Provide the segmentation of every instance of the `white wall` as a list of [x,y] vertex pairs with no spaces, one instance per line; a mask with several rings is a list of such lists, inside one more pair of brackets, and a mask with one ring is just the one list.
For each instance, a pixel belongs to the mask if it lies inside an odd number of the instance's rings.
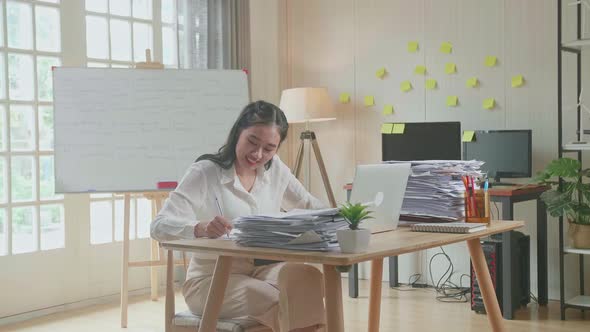
[[[533,130],[533,171],[537,171],[557,155],[557,10],[555,0],[494,1],[482,0],[425,0],[421,1],[393,0],[287,0],[284,37],[287,41],[287,55],[275,75],[287,78],[284,87],[311,86],[327,86],[336,104],[338,121],[314,125],[338,202],[346,198],[341,186],[352,181],[355,164],[379,162],[381,157],[381,139],[379,131],[381,122],[404,121],[462,121],[462,129],[516,129],[529,128]],[[549,297],[559,299],[557,221],[549,218]],[[421,272],[426,278],[428,259],[439,250],[435,249],[419,254],[401,256],[400,277],[404,283],[412,273]],[[524,231],[532,236],[532,261],[536,255],[535,204],[530,202],[516,204],[514,218],[527,221]],[[469,272],[468,254],[464,244],[445,248],[452,258],[457,276]],[[438,80],[439,88],[433,91],[424,89],[424,78],[412,73],[416,64],[425,64],[429,76]],[[574,260],[568,256],[567,296],[577,293],[577,271]],[[319,173],[312,171],[311,191],[327,201]],[[522,73],[527,83],[517,90],[510,86],[511,76]],[[483,110],[481,105],[483,98],[494,97],[498,106],[491,111]],[[453,54],[441,54],[438,49],[442,41],[453,42]],[[465,88],[465,80],[471,76],[478,76],[481,85],[475,89]],[[458,95],[460,106],[448,109],[445,102],[447,95]],[[418,40],[421,48],[417,54],[406,52],[407,41]],[[498,66],[489,69],[483,63],[486,55],[498,56]],[[444,73],[445,62],[457,63],[458,73],[450,76]],[[375,95],[376,106],[368,109],[362,105],[364,95]],[[383,116],[380,111],[385,103],[395,105],[395,115]],[[399,84],[410,79],[414,88],[410,93],[400,93]],[[351,92],[351,104],[341,104],[336,101],[341,92]],[[566,82],[566,101],[575,102],[572,82]],[[383,81],[375,78],[375,70],[385,66],[389,74]],[[536,295],[536,262],[531,266],[532,290]],[[434,275],[442,273],[446,265],[440,263]],[[565,136],[571,137],[572,124],[568,124]],[[569,65],[567,74],[570,78],[574,70]],[[293,128],[293,135],[297,135],[301,128]],[[291,147],[291,159],[295,149]]]

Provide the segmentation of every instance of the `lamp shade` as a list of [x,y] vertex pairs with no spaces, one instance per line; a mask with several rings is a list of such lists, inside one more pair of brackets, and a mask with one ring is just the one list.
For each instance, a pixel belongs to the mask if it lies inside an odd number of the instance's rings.
[[320,88],[304,87],[302,88],[295,88],[283,90],[280,102],[280,107],[285,114],[289,123],[314,122],[335,120],[336,116],[331,99],[326,88]]

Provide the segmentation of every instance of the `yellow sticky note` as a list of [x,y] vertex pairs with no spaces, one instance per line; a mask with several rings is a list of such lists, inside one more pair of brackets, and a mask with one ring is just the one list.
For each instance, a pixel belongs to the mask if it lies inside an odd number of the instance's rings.
[[414,72],[415,74],[424,75],[426,74],[426,67],[422,65],[418,65],[417,67],[416,65]]
[[342,103],[346,103],[350,102],[350,94],[348,93],[341,93],[339,97],[339,101]]
[[409,81],[405,81],[401,83],[400,88],[402,92],[407,92],[411,90],[412,88],[412,86],[410,82]]
[[445,68],[445,72],[448,74],[456,73],[456,64],[452,63],[446,63]]
[[447,106],[449,106],[453,107],[457,106],[458,102],[458,97],[456,96],[447,96]]
[[443,42],[440,47],[440,52],[444,53],[449,54],[452,52],[452,44],[449,42]]
[[497,61],[497,57],[495,56],[486,56],[485,61],[485,65],[489,67],[492,67],[496,65]]
[[468,87],[473,87],[471,88],[477,87],[478,83],[479,83],[477,78],[476,77],[472,77],[468,79],[467,78],[466,85]]
[[410,41],[409,43],[408,41],[407,48],[408,52],[413,53],[417,51],[419,47],[419,45],[417,41]]
[[401,123],[395,123],[397,124],[393,124],[392,134],[403,134],[405,130],[405,124]]
[[464,131],[463,134],[462,138],[462,142],[472,142],[475,135],[475,131]]
[[382,113],[384,115],[390,115],[394,113],[394,109],[393,105],[385,104],[387,105],[384,105]]
[[386,72],[386,69],[385,68],[381,68],[376,71],[376,77],[380,79],[381,79],[385,76]]
[[483,108],[489,110],[494,108],[495,106],[495,99],[493,98],[487,98],[486,100],[485,98],[482,104]]
[[373,106],[374,104],[374,96],[365,96],[364,99],[365,106]]
[[432,90],[436,88],[437,86],[437,81],[434,79],[427,79],[426,82],[426,88]]
[[514,89],[514,87],[519,87],[523,85],[524,83],[524,79],[522,75],[515,75],[517,76],[513,76],[511,81],[511,85]]
[[394,126],[394,124],[390,123],[383,123],[381,127],[381,133],[384,134],[391,134]]

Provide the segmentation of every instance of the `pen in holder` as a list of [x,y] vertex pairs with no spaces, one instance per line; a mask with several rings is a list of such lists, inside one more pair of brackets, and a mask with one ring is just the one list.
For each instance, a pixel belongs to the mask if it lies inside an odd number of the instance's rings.
[[464,193],[465,211],[465,222],[482,223],[490,223],[490,205],[489,194],[487,190],[475,190],[473,191],[467,191]]

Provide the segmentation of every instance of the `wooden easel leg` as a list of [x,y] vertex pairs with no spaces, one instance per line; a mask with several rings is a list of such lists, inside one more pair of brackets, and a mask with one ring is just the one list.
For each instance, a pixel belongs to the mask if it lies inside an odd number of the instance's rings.
[[297,155],[293,172],[296,178],[299,178],[302,163],[304,148],[304,139],[300,137],[300,143],[298,149]]
[[216,263],[214,272],[207,298],[200,326],[198,332],[216,332],[217,321],[221,308],[230,274],[232,263],[232,257],[228,256],[219,256]]
[[[158,297],[158,270],[156,266],[151,266],[150,269],[151,293],[151,301],[157,301]],[[157,241],[151,239],[151,260],[154,261],[160,260],[164,258],[160,251]],[[154,220],[157,214],[157,210],[155,201],[151,199],[152,220]]]
[[369,308],[368,331],[371,332],[378,332],[380,327],[380,320],[381,298],[382,284],[383,262],[383,258],[379,258],[371,261],[370,291],[369,302]]
[[327,332],[344,332],[342,297],[341,282],[341,277],[335,266],[329,265],[323,265],[325,296],[326,312]]
[[330,183],[320,150],[319,146],[316,139],[312,137],[311,141],[315,156],[318,163],[320,172],[328,197],[331,207],[336,207],[336,203],[335,199]]
[[483,251],[481,246],[480,239],[467,240],[467,244],[471,258],[474,271],[475,271],[482,295],[483,300],[488,319],[493,331],[498,332],[505,331],[503,319],[497,299],[493,284],[489,272]]
[[124,196],[124,220],[123,239],[122,266],[121,289],[121,327],[126,329],[127,325],[128,303],[128,279],[129,257],[129,237],[130,215],[130,194],[126,193]]

